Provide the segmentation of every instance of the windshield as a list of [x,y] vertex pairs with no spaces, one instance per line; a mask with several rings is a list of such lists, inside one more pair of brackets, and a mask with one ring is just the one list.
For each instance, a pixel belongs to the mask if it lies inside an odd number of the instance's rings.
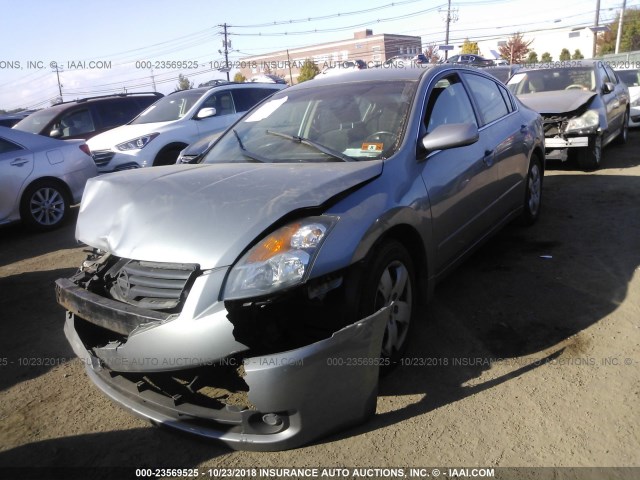
[[50,132],[41,132],[61,110],[57,108],[53,109],[44,109],[31,114],[13,126],[14,129],[37,134],[44,133],[48,134]]
[[596,87],[595,73],[593,68],[574,68],[558,67],[560,68],[532,70],[515,74],[508,82],[509,89],[516,95],[544,92],[577,89],[575,90],[595,91]]
[[623,83],[624,82],[627,86],[640,86],[640,70],[617,70],[616,73]]
[[173,121],[184,117],[197,101],[203,95],[202,91],[196,91],[187,90],[166,96],[156,102],[150,106],[134,119],[130,124],[142,124]]
[[408,112],[416,87],[416,81],[390,81],[386,82],[363,82],[281,91],[246,116],[221,138],[205,156],[204,163],[257,161],[264,162],[312,162],[365,160],[387,158],[394,153],[400,144]]

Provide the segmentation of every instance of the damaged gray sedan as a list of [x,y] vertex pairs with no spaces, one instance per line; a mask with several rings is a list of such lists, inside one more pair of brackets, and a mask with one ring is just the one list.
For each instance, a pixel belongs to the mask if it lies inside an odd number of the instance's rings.
[[540,116],[523,105],[491,76],[469,67],[441,66],[424,69],[371,69],[307,82],[281,91],[230,127],[209,149],[202,164],[169,166],[116,173],[93,179],[86,185],[75,236],[94,249],[73,278],[57,280],[57,300],[68,312],[64,331],[76,354],[85,360],[89,377],[114,401],[154,423],[223,441],[234,449],[275,450],[297,447],[329,433],[361,422],[375,413],[379,369],[389,369],[403,354],[420,305],[428,300],[438,279],[498,228],[517,217],[532,224],[540,215],[544,160],[544,138]]

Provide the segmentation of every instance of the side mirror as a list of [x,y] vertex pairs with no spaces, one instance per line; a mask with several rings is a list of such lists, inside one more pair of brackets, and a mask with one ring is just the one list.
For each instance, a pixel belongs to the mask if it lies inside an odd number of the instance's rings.
[[63,134],[63,133],[59,128],[55,128],[50,131],[49,136],[53,138],[58,138],[62,136]]
[[615,86],[613,83],[609,82],[605,82],[603,86],[603,92],[604,94],[608,94],[614,92],[615,88]]
[[216,109],[212,107],[206,107],[208,108],[204,108],[200,109],[196,115],[197,120],[198,119],[202,119],[211,117],[216,115]]
[[433,131],[422,138],[422,145],[428,153],[438,150],[442,150],[460,147],[470,145],[478,141],[479,137],[477,126],[470,123],[461,123],[459,124],[443,124],[436,127]]

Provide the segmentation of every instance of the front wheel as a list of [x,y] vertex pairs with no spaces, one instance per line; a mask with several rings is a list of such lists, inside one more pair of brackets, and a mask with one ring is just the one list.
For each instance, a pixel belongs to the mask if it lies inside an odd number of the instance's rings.
[[26,226],[32,230],[41,231],[51,230],[62,225],[68,214],[70,206],[67,193],[58,183],[47,181],[41,181],[30,186],[26,189],[22,197],[20,208],[21,219]]
[[170,165],[175,164],[180,153],[186,146],[173,146],[164,149],[159,152],[153,162],[153,166],[159,166]]
[[602,137],[598,135],[590,137],[589,136],[588,147],[579,148],[577,154],[577,160],[580,167],[581,168],[586,171],[590,171],[597,170],[601,165],[603,157]]
[[391,312],[385,329],[381,352],[381,358],[389,360],[392,367],[397,362],[406,349],[409,336],[409,332],[417,307],[415,272],[412,259],[405,247],[397,241],[389,240],[380,245],[373,253],[362,277],[363,287],[361,296],[359,312],[360,318],[368,316],[383,308],[391,305]]

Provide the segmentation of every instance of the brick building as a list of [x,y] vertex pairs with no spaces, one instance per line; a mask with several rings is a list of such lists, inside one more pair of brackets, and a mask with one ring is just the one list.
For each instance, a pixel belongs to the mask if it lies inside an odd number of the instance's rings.
[[415,55],[422,52],[421,37],[415,36],[388,34],[373,35],[370,29],[354,33],[353,39],[339,41],[281,51],[255,56],[245,57],[239,60],[239,72],[248,79],[257,75],[269,73],[277,75],[283,78],[290,84],[295,83],[301,67],[306,59],[312,59],[321,70],[346,60],[363,60],[369,66],[379,65],[390,58],[399,55]]

